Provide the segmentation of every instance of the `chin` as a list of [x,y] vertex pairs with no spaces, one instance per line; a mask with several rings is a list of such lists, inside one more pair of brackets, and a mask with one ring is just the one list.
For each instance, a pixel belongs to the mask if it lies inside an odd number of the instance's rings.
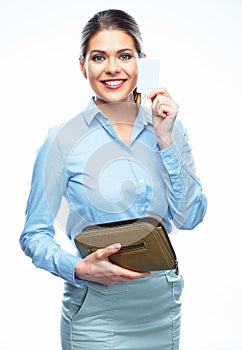
[[98,95],[97,93],[96,102],[103,103],[114,103],[129,102],[133,102],[133,95],[132,93],[128,95],[123,95],[121,96],[120,94],[115,96],[116,95],[110,96]]

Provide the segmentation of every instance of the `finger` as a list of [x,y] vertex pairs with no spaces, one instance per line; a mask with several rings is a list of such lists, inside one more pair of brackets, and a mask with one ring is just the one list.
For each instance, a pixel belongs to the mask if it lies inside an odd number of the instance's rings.
[[158,109],[158,113],[161,114],[163,114],[167,115],[167,114],[172,112],[172,107],[170,106],[166,106],[168,105],[161,104]]
[[151,274],[151,272],[150,271],[146,272],[142,272],[134,271],[117,266],[116,269],[115,274],[123,278],[131,279],[142,278],[147,276]]
[[158,113],[159,115],[164,112],[168,110],[175,109],[176,109],[176,104],[170,99],[166,97],[160,95],[156,96],[156,97],[152,103],[152,105],[151,107],[154,114]]
[[154,117],[159,118],[163,118],[163,119],[167,118],[168,114],[162,109],[157,110],[159,111],[154,115]]
[[120,243],[116,243],[116,244],[111,245],[101,249],[98,249],[96,252],[98,256],[99,259],[103,259],[107,258],[111,255],[116,253],[121,249],[121,245]]
[[171,98],[171,96],[168,92],[164,87],[156,89],[155,89],[150,92],[147,96],[148,99],[149,97],[152,101],[153,103],[153,101],[157,95],[161,95],[167,97],[167,98]]
[[156,107],[152,107],[153,112],[153,116],[160,118],[158,117],[166,118],[171,109],[172,108],[166,105],[161,104],[157,104],[157,106]]

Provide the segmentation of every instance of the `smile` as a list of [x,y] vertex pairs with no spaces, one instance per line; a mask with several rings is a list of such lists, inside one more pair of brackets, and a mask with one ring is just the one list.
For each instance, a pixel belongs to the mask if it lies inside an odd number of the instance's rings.
[[102,83],[109,88],[116,88],[121,86],[126,80],[124,79],[121,79],[117,80],[103,80]]

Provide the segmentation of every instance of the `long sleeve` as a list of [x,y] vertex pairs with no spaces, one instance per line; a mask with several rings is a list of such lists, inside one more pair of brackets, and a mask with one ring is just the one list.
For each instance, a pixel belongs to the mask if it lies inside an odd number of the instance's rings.
[[174,142],[171,147],[161,151],[160,154],[165,168],[168,173],[169,182],[166,184],[167,188],[167,199],[169,204],[170,218],[178,229],[185,229],[189,230],[194,228],[196,226],[203,220],[207,206],[207,201],[205,196],[202,191],[201,183],[199,179],[196,175],[194,160],[192,154],[190,145],[188,141],[188,136],[180,121],[177,121],[174,131],[174,135],[173,136]]
[[58,276],[71,283],[80,286],[85,282],[81,280],[76,280],[74,273],[74,267],[76,263],[80,258],[69,253],[61,249],[61,248],[54,239],[55,232],[54,225],[54,221],[64,194],[66,184],[64,163],[62,159],[62,155],[58,147],[54,147],[54,153],[52,157],[49,150],[53,144],[57,130],[53,128],[50,132],[45,142],[38,152],[33,171],[31,187],[26,209],[26,219],[24,229],[20,237],[20,243],[21,247],[27,256],[31,257],[33,264],[37,267],[47,270],[53,274]]

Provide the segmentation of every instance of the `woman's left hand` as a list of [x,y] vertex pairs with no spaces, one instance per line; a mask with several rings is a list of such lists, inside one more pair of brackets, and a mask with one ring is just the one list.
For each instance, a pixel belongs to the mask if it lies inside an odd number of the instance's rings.
[[165,88],[162,88],[151,91],[147,97],[151,99],[152,103],[152,116],[154,128],[156,132],[157,140],[159,147],[162,149],[169,147],[172,143],[172,133],[173,127],[177,116],[179,105],[175,102],[174,102],[170,95]]

